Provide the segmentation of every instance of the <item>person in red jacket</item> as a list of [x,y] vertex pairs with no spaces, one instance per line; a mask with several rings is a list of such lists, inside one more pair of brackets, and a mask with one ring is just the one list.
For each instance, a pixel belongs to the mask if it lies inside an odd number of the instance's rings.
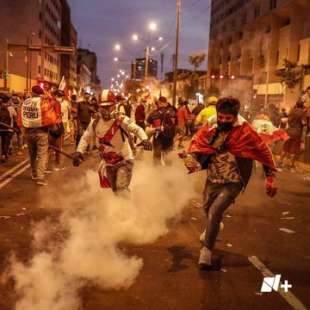
[[187,124],[191,119],[191,114],[188,108],[188,102],[186,101],[182,102],[180,102],[178,111],[177,112],[177,133],[178,135],[176,139],[178,142],[178,148],[182,148],[184,147],[182,144],[183,140],[186,135],[187,128]]
[[144,105],[145,101],[141,101],[137,106],[135,112],[135,123],[143,129],[145,130],[145,122],[146,116],[145,111],[145,107]]
[[203,206],[205,210],[207,218],[206,229],[202,236],[203,246],[200,253],[199,264],[202,267],[211,267],[212,263],[211,259],[212,253],[224,213],[239,195],[241,191],[245,189],[250,179],[254,160],[260,162],[263,166],[266,178],[266,193],[271,197],[275,196],[277,190],[275,182],[275,175],[276,169],[272,154],[270,150],[266,144],[250,125],[245,121],[238,117],[240,106],[239,100],[230,97],[220,99],[217,103],[216,107],[217,113],[217,123],[214,128],[207,124],[199,130],[195,137],[191,141],[187,154],[183,154],[184,161],[186,166],[191,173],[203,169],[207,169],[208,175],[205,189]]

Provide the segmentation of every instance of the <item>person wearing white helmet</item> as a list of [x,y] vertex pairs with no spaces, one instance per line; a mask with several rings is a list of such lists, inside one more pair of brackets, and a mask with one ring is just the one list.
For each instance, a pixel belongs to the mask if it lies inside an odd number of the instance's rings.
[[126,116],[115,111],[116,105],[115,95],[109,91],[104,91],[101,97],[101,102],[99,105],[99,112],[91,122],[81,138],[75,154],[73,162],[74,166],[79,166],[83,158],[83,154],[87,150],[87,146],[95,140],[96,145],[99,149],[102,160],[99,167],[100,184],[104,188],[110,188],[115,192],[127,191],[131,181],[134,157],[131,134],[137,137],[140,141],[145,150],[151,150],[152,146],[148,139],[146,134],[143,129]]

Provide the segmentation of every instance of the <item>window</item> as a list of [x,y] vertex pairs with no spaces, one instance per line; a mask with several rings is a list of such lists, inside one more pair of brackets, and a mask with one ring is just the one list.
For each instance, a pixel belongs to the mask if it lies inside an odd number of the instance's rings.
[[277,0],[270,0],[270,10],[272,10],[276,8],[277,6]]
[[255,6],[254,13],[254,17],[257,18],[260,16],[260,8],[258,5],[256,8]]

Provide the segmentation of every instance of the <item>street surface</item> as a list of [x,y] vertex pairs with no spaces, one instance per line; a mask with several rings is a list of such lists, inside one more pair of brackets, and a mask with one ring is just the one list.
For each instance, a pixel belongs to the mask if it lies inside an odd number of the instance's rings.
[[[132,286],[128,289],[112,290],[105,290],[93,284],[85,285],[79,292],[83,309],[90,310],[109,309],[113,310],[178,309],[292,309],[288,302],[277,292],[260,294],[263,277],[262,273],[249,261],[249,257],[256,256],[273,274],[282,274],[281,283],[287,280],[293,286],[290,291],[306,308],[310,308],[310,249],[309,245],[310,227],[310,202],[309,181],[304,180],[302,174],[283,172],[278,174],[279,192],[275,199],[269,199],[264,193],[262,172],[258,170],[247,190],[229,210],[224,219],[225,229],[220,233],[216,253],[221,263],[218,271],[200,271],[197,267],[200,246],[199,237],[203,227],[204,217],[202,209],[197,207],[197,202],[190,201],[181,218],[170,223],[170,232],[151,244],[138,246],[124,245],[126,252],[143,258],[143,268]],[[16,171],[3,177],[3,173],[26,159],[26,155],[10,158],[10,162],[0,166],[1,181],[0,186],[0,266],[1,275],[7,269],[9,256],[14,253],[20,261],[27,262],[35,252],[32,246],[31,228],[34,223],[50,217],[56,222],[61,211],[43,208],[41,204],[42,199],[54,191],[61,191],[63,184],[84,177],[84,171],[97,167],[98,161],[96,156],[90,156],[79,169],[73,168],[69,160],[65,160],[66,169],[52,174],[48,177],[49,187],[38,188],[29,177],[30,173],[28,168],[3,186]],[[0,286],[0,310],[13,309],[18,296],[14,290],[14,280],[5,280],[4,274]],[[197,181],[197,192],[192,194],[194,199],[202,191],[203,180],[200,175]],[[21,171],[27,165],[26,161],[17,171]],[[294,232],[289,234],[286,228]]]

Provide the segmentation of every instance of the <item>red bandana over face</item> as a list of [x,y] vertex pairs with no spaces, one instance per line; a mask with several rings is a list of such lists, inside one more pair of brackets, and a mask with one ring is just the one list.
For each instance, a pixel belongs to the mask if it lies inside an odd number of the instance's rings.
[[[244,122],[244,123],[233,128],[229,134],[226,140],[225,144],[229,152],[235,156],[241,158],[245,158],[255,160],[275,171],[276,169],[272,154],[270,150],[267,145],[256,132],[248,123]],[[206,125],[200,129],[191,142],[187,152],[192,153],[198,153],[208,155],[215,153],[216,149],[209,144],[217,130]]]

